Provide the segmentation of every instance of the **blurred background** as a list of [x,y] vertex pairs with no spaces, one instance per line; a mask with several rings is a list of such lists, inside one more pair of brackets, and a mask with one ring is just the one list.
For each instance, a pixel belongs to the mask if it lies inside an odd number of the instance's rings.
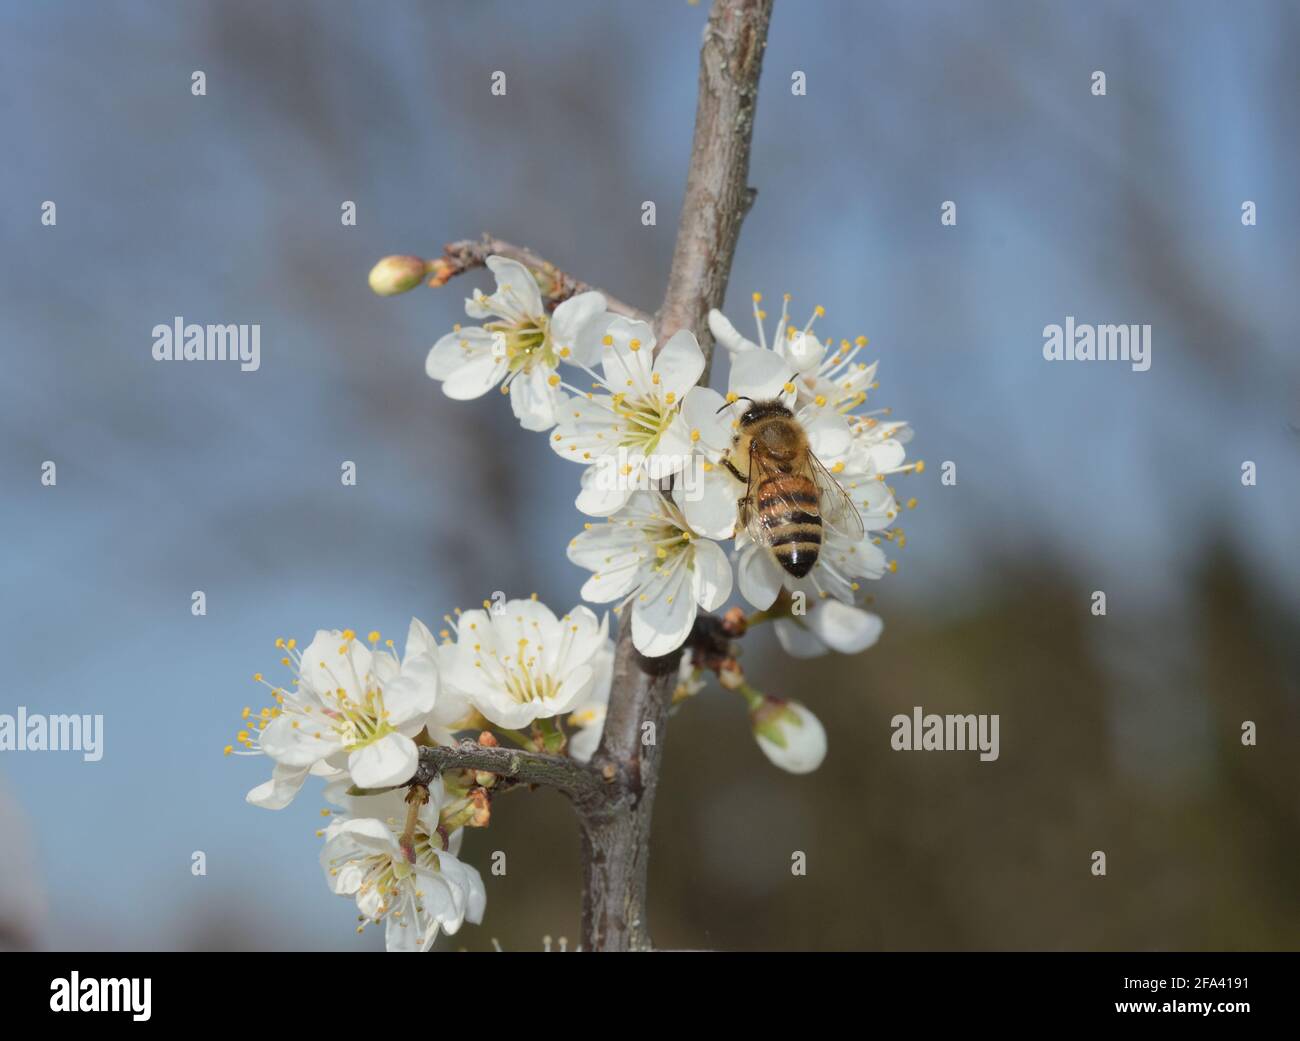
[[[1300,355],[1298,351],[1300,10],[1290,3],[777,3],[766,56],[750,177],[760,194],[741,236],[728,304],[742,329],[750,291],[792,292],[796,315],[824,304],[823,335],[868,335],[881,364],[876,403],[913,422],[926,473],[901,480],[908,547],[874,595],[886,632],[863,656],[790,662],[763,631],[747,640],[747,664],[762,688],[806,701],[830,731],[827,763],[807,778],[776,772],[755,747],[740,699],[712,687],[680,709],[669,728],[651,864],[651,931],[661,946],[725,948],[1293,948],[1300,945],[1300,553]],[[0,293],[1,617],[12,641],[0,712],[104,713],[106,755],[0,753],[0,947],[356,950],[383,946],[319,875],[316,790],[276,814],[243,803],[270,764],[222,757],[244,704],[260,704],[250,673],[277,668],[273,638],[338,626],[393,634],[501,590],[569,608],[586,574],[565,561],[579,473],[518,427],[500,396],[453,404],[423,374],[424,355],[485,275],[383,301],[366,289],[367,269],[384,253],[436,254],[443,242],[492,230],[651,310],[663,293],[689,154],[704,5],[664,2],[6,4],[0,10],[1,218],[7,258]],[[488,884],[488,916],[443,946],[527,950],[579,931],[579,834],[561,797],[542,792],[505,798],[465,849]],[[914,707],[1001,715],[1001,758],[891,752],[889,718]],[[153,362],[151,328],[179,316],[196,323],[261,323],[262,369]],[[1153,367],[1044,363],[1042,328],[1069,315],[1083,322],[1152,324]],[[496,849],[508,852],[508,876],[486,873]],[[1108,853],[1108,877],[1091,877],[1092,850]],[[940,227],[943,201],[958,203],[958,227]],[[1258,747],[1240,745],[1242,721],[1258,724]],[[57,462],[57,487],[39,484],[42,461]],[[357,487],[340,485],[341,461],[357,463]],[[1094,589],[1108,593],[1107,617],[1089,613]],[[808,877],[791,877],[794,850],[808,854]],[[57,202],[57,227],[40,225],[43,201]],[[1242,227],[1242,201],[1257,203],[1258,226]],[[1106,71],[1107,96],[1090,94],[1092,71]],[[656,201],[658,225],[641,225],[642,201]],[[190,614],[192,591],[207,593],[207,616]],[[1240,484],[1244,460],[1258,465],[1258,486]],[[192,71],[206,72],[207,96],[190,94]],[[357,227],[340,224],[342,202],[356,202]],[[957,463],[957,485],[940,486],[943,461]],[[495,70],[507,73],[507,96],[489,93]]]

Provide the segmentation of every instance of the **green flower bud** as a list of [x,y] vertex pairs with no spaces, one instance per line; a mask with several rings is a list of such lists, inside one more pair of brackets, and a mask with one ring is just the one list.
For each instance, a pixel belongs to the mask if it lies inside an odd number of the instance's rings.
[[419,257],[402,255],[394,255],[382,258],[370,271],[368,281],[373,292],[380,296],[390,296],[406,292],[418,286],[424,279],[427,267],[426,261]]

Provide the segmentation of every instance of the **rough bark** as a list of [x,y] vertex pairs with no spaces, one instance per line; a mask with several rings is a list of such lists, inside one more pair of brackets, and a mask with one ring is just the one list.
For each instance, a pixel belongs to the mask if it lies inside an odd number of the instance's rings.
[[[693,329],[706,353],[705,382],[713,344],[705,322],[709,309],[722,304],[741,224],[755,196],[746,184],[759,75],[773,0],[715,0],[701,50],[696,122],[687,184],[667,291],[656,322],[660,344],[680,328]],[[675,686],[680,653],[650,660],[635,652],[630,639],[630,612],[623,613],[608,715],[594,766],[614,766],[625,779],[615,800],[575,801],[582,823],[584,856],[583,945],[586,950],[634,950],[651,948],[646,911],[647,871],[652,812],[670,700]]]

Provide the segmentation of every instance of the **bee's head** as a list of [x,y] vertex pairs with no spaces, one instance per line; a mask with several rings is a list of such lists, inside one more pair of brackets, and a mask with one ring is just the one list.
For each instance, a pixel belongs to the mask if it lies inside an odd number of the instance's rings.
[[737,397],[734,401],[730,401],[723,405],[718,411],[722,411],[739,401],[745,401],[750,403],[739,419],[742,426],[749,425],[765,418],[776,416],[791,418],[793,414],[787,406],[779,399],[757,401],[748,397]]

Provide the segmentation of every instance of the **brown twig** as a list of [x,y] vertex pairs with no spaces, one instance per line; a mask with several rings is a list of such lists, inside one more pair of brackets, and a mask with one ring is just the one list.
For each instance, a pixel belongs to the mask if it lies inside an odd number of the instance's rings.
[[480,239],[451,242],[445,245],[442,257],[429,262],[430,277],[428,285],[436,287],[444,285],[451,279],[468,271],[484,267],[489,256],[501,255],[518,261],[530,269],[537,281],[544,297],[552,307],[579,293],[594,290],[605,296],[607,310],[637,320],[649,322],[653,319],[649,314],[617,299],[605,291],[573,277],[530,250],[484,234]]
[[772,0],[717,0],[711,12],[701,51],[697,109],[690,166],[666,296],[658,314],[659,343],[681,328],[694,330],[706,355],[706,367],[700,383],[708,384],[712,345],[706,319],[709,309],[721,307],[742,222],[754,202],[756,191],[747,184],[752,134],[761,66],[772,8]]
[[520,783],[546,785],[579,800],[599,798],[598,793],[618,779],[617,772],[607,777],[572,758],[501,747],[487,747],[472,741],[463,741],[458,744],[443,746],[426,746],[419,748],[420,765],[412,784],[429,784],[437,774],[450,770],[465,769],[491,773]]

